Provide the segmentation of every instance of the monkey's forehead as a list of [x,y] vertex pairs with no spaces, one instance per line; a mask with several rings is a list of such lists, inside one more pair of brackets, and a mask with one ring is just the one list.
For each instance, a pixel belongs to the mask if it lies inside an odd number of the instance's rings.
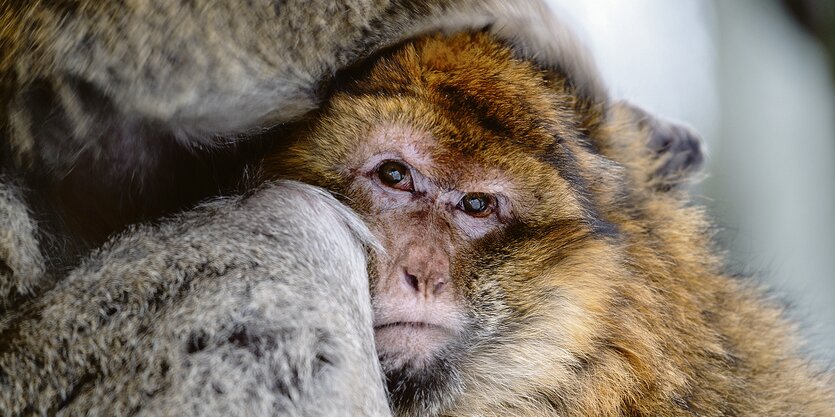
[[578,109],[581,101],[564,78],[554,72],[542,72],[530,62],[515,58],[508,47],[484,33],[460,33],[450,36],[438,34],[421,38],[403,45],[374,61],[351,82],[343,85],[338,91],[337,96],[372,96],[378,98],[411,97],[429,104],[432,109],[427,116],[435,117],[439,122],[433,128],[447,127],[447,134],[437,136],[454,138],[458,146],[473,146],[483,148],[485,139],[500,146],[511,142],[532,151],[546,149],[556,137],[569,136],[592,115]]

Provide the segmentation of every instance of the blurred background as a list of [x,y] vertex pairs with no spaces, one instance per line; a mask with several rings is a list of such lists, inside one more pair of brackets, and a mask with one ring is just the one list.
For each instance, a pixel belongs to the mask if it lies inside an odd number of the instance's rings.
[[722,229],[718,237],[722,246],[727,249],[730,271],[754,276],[770,287],[773,295],[791,306],[791,313],[810,342],[808,349],[822,360],[835,363],[835,0],[582,0],[550,0],[554,9],[577,31],[594,55],[613,96],[634,102],[663,117],[688,123],[702,134],[708,147],[707,178],[692,189],[699,202],[707,206]]

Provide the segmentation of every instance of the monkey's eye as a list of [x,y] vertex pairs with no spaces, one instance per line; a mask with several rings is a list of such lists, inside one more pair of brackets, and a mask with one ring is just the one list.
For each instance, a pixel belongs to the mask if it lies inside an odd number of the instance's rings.
[[406,191],[413,191],[413,186],[409,168],[403,164],[395,161],[386,161],[377,168],[377,174],[382,183],[390,187]]
[[485,217],[492,213],[493,207],[493,199],[490,195],[482,193],[467,193],[458,204],[458,208],[468,214],[475,217]]

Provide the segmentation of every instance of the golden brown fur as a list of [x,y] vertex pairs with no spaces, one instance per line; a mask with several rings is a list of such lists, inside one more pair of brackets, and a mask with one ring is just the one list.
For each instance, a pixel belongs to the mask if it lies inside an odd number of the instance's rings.
[[[506,47],[482,33],[421,38],[384,54],[337,87],[325,108],[298,133],[297,142],[288,150],[279,150],[264,163],[268,176],[297,179],[333,190],[362,215],[369,215],[373,202],[353,185],[354,165],[361,159],[366,140],[378,126],[405,125],[433,136],[432,158],[450,170],[432,173],[440,181],[456,178],[468,169],[497,172],[511,184],[514,217],[506,226],[467,245],[452,258],[451,274],[467,311],[468,329],[439,359],[440,366],[423,381],[408,373],[389,373],[392,402],[400,415],[491,416],[787,416],[832,416],[834,412],[831,376],[817,371],[800,356],[798,341],[780,306],[767,298],[754,284],[723,274],[722,260],[711,244],[710,225],[701,208],[692,206],[680,191],[658,186],[657,158],[645,148],[649,128],[631,107],[580,94],[559,72],[544,72],[528,62],[515,59]],[[420,386],[427,379],[438,385]]]

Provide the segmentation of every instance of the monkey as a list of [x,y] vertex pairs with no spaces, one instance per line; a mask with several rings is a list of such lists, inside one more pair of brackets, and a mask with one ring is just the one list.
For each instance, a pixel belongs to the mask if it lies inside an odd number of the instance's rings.
[[74,416],[338,416],[353,415],[389,417],[381,369],[374,352],[365,250],[375,245],[365,225],[355,214],[322,190],[298,183],[278,182],[249,195],[217,199],[157,225],[147,224],[106,245],[56,288],[9,316],[0,317],[0,413],[4,416],[55,415]]
[[386,50],[337,78],[325,105],[298,126],[291,140],[268,155],[261,165],[263,178],[296,180],[329,189],[362,217],[385,250],[385,256],[370,256],[368,265],[376,350],[385,374],[390,403],[395,416],[831,416],[835,410],[832,375],[822,372],[801,354],[801,344],[783,310],[752,282],[727,274],[711,238],[713,228],[702,209],[691,202],[682,184],[701,166],[703,156],[698,137],[689,129],[656,119],[635,106],[588,93],[565,66],[544,67],[515,55],[510,45],[489,33],[428,34]]

